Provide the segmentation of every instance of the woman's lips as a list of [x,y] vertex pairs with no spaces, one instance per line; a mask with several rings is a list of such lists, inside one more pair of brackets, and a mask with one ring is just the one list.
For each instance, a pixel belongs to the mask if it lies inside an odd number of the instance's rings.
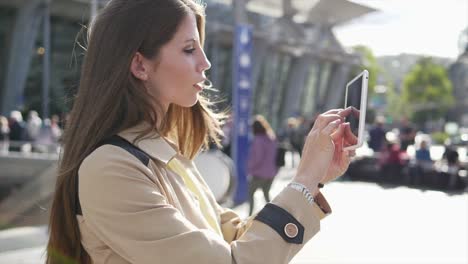
[[202,85],[200,84],[196,84],[192,86],[195,87],[198,91],[202,91],[203,89]]

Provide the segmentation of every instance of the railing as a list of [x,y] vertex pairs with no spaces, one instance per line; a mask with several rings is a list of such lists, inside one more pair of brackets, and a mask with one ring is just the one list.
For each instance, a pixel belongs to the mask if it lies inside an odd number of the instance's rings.
[[0,155],[7,155],[14,152],[14,155],[20,154],[24,155],[28,155],[32,153],[54,154],[58,154],[60,150],[60,144],[56,143],[45,143],[34,141],[15,141],[8,140],[4,141],[0,141]]

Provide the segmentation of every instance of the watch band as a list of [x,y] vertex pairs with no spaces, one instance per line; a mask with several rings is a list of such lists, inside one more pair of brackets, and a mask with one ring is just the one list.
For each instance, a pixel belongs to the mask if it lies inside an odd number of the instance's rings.
[[314,202],[314,198],[309,189],[304,185],[300,183],[294,182],[292,182],[288,184],[288,187],[292,188],[300,192],[304,195],[307,200],[307,201],[309,204],[313,204]]

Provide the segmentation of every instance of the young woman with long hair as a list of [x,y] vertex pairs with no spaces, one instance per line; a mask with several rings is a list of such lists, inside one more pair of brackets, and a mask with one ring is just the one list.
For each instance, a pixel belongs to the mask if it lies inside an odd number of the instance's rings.
[[274,178],[278,172],[278,168],[276,164],[277,145],[276,136],[268,121],[262,115],[256,115],[252,125],[253,138],[250,147],[247,165],[247,170],[249,177],[249,186],[248,190],[249,200],[249,215],[253,214],[254,204],[254,195],[257,189],[261,187],[266,202],[270,202],[270,196],[269,194]]
[[205,88],[206,78],[205,71],[211,67],[203,51],[205,18],[203,6],[193,0],[110,0],[92,22],[78,91],[64,132],[63,145],[49,225],[50,236],[47,248],[47,263],[64,263],[68,261],[83,263],[287,263],[318,230],[320,221],[330,210],[326,201],[317,188],[319,182],[324,183],[341,175],[348,165],[350,153],[342,151],[338,141],[352,142],[352,137],[342,120],[349,110],[332,110],[321,115],[308,136],[303,157],[293,182],[286,188],[256,216],[243,221],[232,211],[219,206],[192,161],[198,152],[211,141],[217,142],[220,131],[220,116],[211,111],[209,101],[199,93]]

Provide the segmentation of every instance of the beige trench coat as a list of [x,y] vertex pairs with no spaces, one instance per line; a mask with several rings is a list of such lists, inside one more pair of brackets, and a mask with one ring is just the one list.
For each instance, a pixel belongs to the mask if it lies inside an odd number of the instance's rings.
[[[77,215],[83,245],[95,263],[134,263],[143,264],[200,263],[215,264],[233,263],[244,264],[257,263],[280,264],[289,262],[297,253],[320,229],[320,221],[331,211],[325,198],[320,194],[316,198],[318,204],[309,204],[303,194],[289,187],[284,188],[271,202],[285,210],[304,226],[303,240],[301,244],[288,243],[270,226],[252,218],[241,220],[234,211],[219,206],[210,190],[192,162],[177,153],[172,144],[160,137],[152,136],[134,144],[150,156],[148,167],[124,149],[111,145],[103,145],[91,153],[83,162],[79,170],[79,197],[83,215]],[[166,165],[173,158],[179,159],[196,177],[195,181],[203,191],[222,230],[223,237],[213,231],[201,213],[197,199],[185,185],[183,179],[178,175],[167,169]],[[119,133],[121,137],[131,142],[146,125],[142,124]]]

